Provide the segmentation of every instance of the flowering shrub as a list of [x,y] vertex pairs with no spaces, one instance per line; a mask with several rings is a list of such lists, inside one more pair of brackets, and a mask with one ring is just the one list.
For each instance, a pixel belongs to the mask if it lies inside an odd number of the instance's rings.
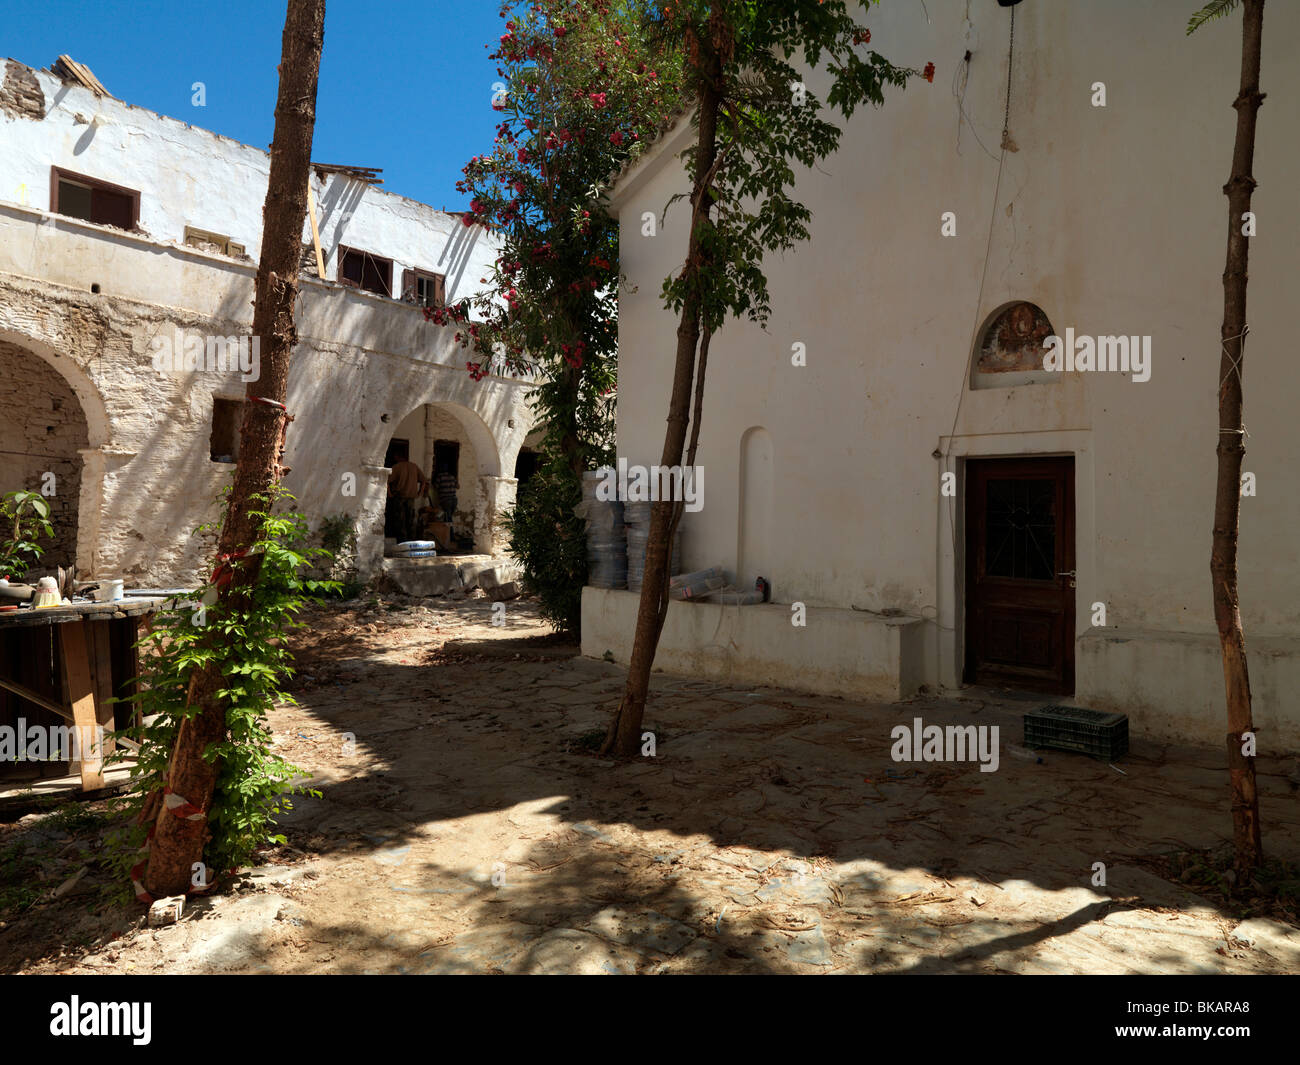
[[529,499],[521,497],[515,520],[507,525],[513,554],[524,564],[526,580],[542,599],[543,611],[558,627],[576,627],[575,593],[586,579],[583,525],[571,512],[581,495],[581,472],[612,460],[619,273],[618,226],[599,201],[608,178],[636,157],[680,103],[681,62],[651,44],[646,0],[538,0],[526,7],[503,5],[504,30],[491,57],[508,90],[492,100],[500,118],[491,152],[470,159],[457,190],[471,197],[465,224],[489,227],[502,238],[502,250],[480,296],[424,312],[430,323],[456,327],[455,340],[467,349],[466,370],[476,382],[491,374],[528,375],[538,382],[530,397],[538,420],[544,427],[545,477]]

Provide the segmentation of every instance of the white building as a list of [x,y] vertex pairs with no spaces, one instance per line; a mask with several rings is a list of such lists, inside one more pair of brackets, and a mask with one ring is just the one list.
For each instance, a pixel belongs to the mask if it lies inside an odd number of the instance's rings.
[[[76,563],[83,576],[125,577],[129,584],[174,584],[191,580],[204,570],[209,540],[192,535],[196,525],[213,518],[237,448],[246,376],[218,365],[223,338],[248,340],[269,162],[268,153],[96,92],[59,64],[59,75],[10,60],[0,87],[0,492],[53,484],[57,538],[41,565]],[[354,521],[360,576],[374,576],[382,556],[387,453],[394,440],[431,476],[435,456],[459,469],[458,523],[473,531],[477,551],[490,552],[504,545],[497,517],[513,503],[515,462],[530,425],[523,381],[499,378],[471,381],[453,330],[427,323],[418,303],[473,295],[498,252],[490,233],[453,215],[381,190],[345,170],[313,167],[311,179],[325,271],[320,279],[310,225],[304,225],[304,265],[287,407],[294,416],[288,435],[286,484],[314,525],[341,514]],[[216,347],[201,369],[156,369],[168,350],[195,336]]]
[[[904,66],[938,66],[933,85],[918,79],[847,121],[839,153],[798,179],[797,196],[813,210],[812,241],[765,264],[774,308],[767,330],[731,322],[712,340],[699,458],[706,473],[703,510],[683,517],[685,568],[722,565],[748,587],[759,574],[772,582],[773,604],[746,607],[672,603],[656,663],[664,669],[886,700],[974,682],[1055,692],[1048,700],[1127,712],[1134,732],[1221,744],[1226,731],[1223,680],[1210,589],[1226,204],[1241,53],[1240,13],[1184,36],[1195,3],[1027,0],[1015,7],[1014,58],[1009,61],[1011,11],[990,0],[932,0],[871,9],[872,47]],[[1300,145],[1296,138],[1300,6],[1274,3],[1266,10],[1253,210],[1245,393],[1246,461],[1255,489],[1242,500],[1240,591],[1260,741],[1272,750],[1300,748],[1300,488],[1295,441],[1300,364],[1291,346],[1300,260]],[[678,154],[694,133],[683,121],[616,184],[622,263],[631,283],[621,300],[618,454],[636,464],[659,462],[678,322],[659,301],[660,280],[681,268],[687,210],[664,205],[689,188]],[[1044,372],[1042,339],[1072,329],[1076,337],[1150,337],[1151,364],[1143,372]],[[583,653],[629,658],[638,596],[589,588],[584,592]],[[999,180],[999,157],[1010,65],[1010,142]],[[807,626],[791,625],[794,603],[806,604]],[[647,212],[659,218],[655,236],[642,236]],[[808,85],[824,97],[825,78],[810,73]]]

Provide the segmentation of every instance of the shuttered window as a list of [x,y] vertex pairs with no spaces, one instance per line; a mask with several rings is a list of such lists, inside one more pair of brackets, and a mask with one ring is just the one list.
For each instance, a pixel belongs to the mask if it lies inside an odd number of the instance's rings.
[[436,308],[445,306],[445,275],[428,272],[418,269],[404,269],[403,274],[403,289],[402,298],[407,302],[426,307]]
[[107,225],[127,230],[134,229],[138,220],[139,192],[54,168],[52,172],[52,212],[98,224]]
[[341,283],[386,296],[392,296],[392,286],[393,264],[392,260],[383,258],[361,250],[341,247],[337,280]]

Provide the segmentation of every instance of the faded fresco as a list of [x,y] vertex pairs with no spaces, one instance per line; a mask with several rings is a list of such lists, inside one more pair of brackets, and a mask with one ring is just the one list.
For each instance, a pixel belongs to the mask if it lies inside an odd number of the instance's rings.
[[1043,311],[1033,303],[1021,302],[1003,309],[986,327],[982,340],[976,367],[977,372],[986,373],[1021,372],[1043,369],[1044,340],[1055,332]]

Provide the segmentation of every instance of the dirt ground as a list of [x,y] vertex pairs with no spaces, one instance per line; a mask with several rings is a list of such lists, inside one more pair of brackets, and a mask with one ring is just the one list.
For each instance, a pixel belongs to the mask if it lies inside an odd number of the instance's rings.
[[[719,972],[868,973],[1271,973],[1300,971],[1300,932],[1287,902],[1259,910],[1217,902],[1202,884],[1213,876],[1193,855],[1222,847],[1230,828],[1222,752],[1141,742],[1115,767],[1071,753],[1012,758],[1026,704],[979,692],[878,705],[655,675],[645,729],[655,733],[655,756],[617,763],[592,753],[621,689],[623,671],[554,638],[527,601],[508,603],[505,626],[493,626],[490,602],[371,597],[314,611],[298,636],[297,705],[275,711],[278,750],[309,774],[320,799],[299,799],[281,825],[289,843],[206,899],[191,900],[179,925],[144,928],[143,907],[108,904],[96,856],[103,804],[74,804],[0,825],[0,971],[36,973],[462,973],[507,972],[604,973]],[[967,764],[895,763],[889,729],[916,716],[931,724],[999,724],[1004,754],[996,773]],[[1300,801],[1292,760],[1259,759],[1265,845],[1273,858],[1300,861]],[[1106,886],[1092,884],[1098,862],[1105,864]]]

